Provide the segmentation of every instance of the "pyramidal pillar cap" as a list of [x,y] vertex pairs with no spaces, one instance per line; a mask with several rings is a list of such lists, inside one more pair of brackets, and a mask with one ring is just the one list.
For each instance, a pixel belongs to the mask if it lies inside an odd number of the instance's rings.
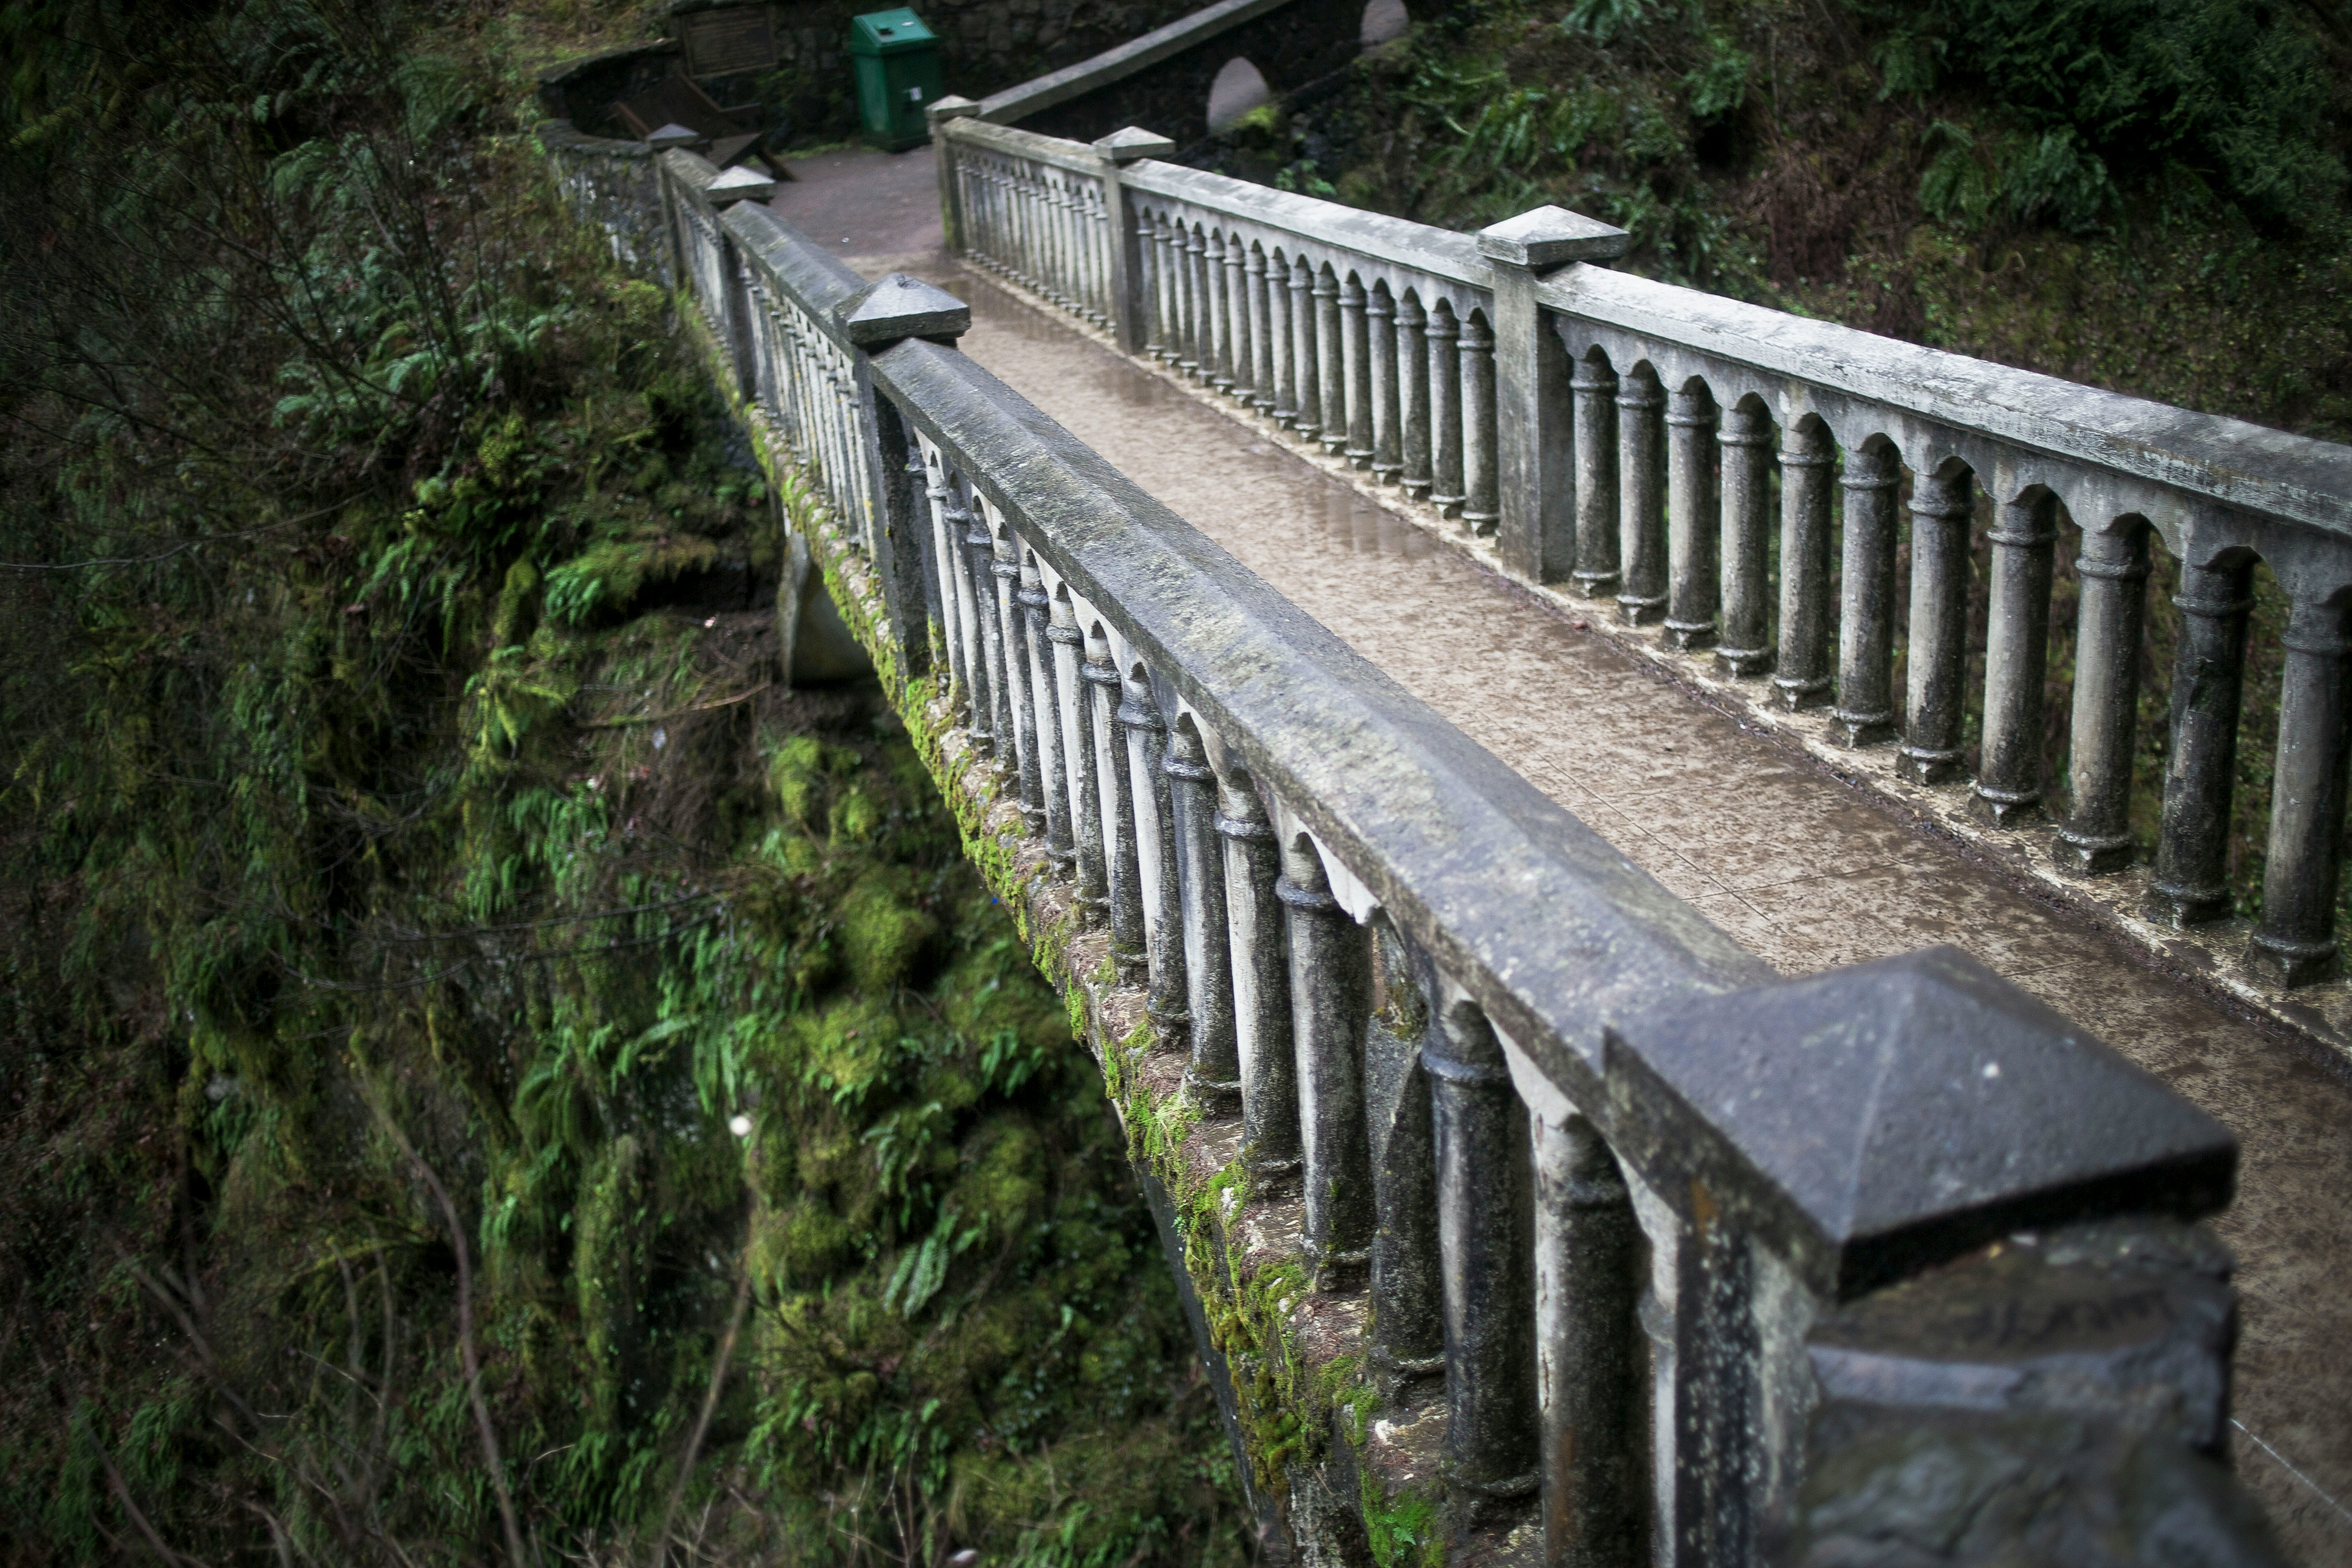
[[1540,271],[1573,261],[1605,260],[1622,257],[1631,245],[1626,230],[1549,204],[1477,231],[1475,238],[1481,255],[1494,260]]
[[1171,138],[1129,125],[1091,143],[1092,149],[1098,155],[1114,163],[1122,165],[1146,158],[1171,157],[1177,147]]
[[931,102],[926,109],[927,120],[935,123],[941,121],[976,116],[982,112],[982,105],[978,101],[958,94],[949,94]]
[[657,153],[677,148],[687,148],[700,144],[704,139],[698,132],[681,124],[670,121],[652,132],[646,138],[646,144]]
[[934,286],[898,271],[878,279],[834,307],[835,317],[854,345],[873,350],[910,337],[950,343],[971,329],[970,306]]
[[776,184],[773,178],[761,174],[747,165],[738,165],[718,175],[705,189],[705,197],[715,205],[747,200],[764,203],[775,196]]
[[2222,1124],[2045,1005],[1951,947],[1938,947],[1777,984],[1665,1005],[1614,1026],[1609,1055],[1613,1142],[1635,1152],[1664,1196],[1698,1224],[1719,1213],[1763,1237],[1822,1297],[1846,1300],[2014,1231],[2128,1212],[2192,1218],[2226,1205],[2233,1185],[2237,1144]]

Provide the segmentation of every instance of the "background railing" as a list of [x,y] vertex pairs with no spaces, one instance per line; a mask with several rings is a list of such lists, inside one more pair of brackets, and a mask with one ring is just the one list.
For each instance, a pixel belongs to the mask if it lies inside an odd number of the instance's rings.
[[[2014,1450],[2026,1468],[2066,1465],[2044,1415],[2155,1454],[2201,1487],[2184,1507],[2258,1551],[2217,1469],[2228,1373],[2226,1257],[2183,1220],[2227,1202],[2236,1151],[2224,1129],[2031,1000],[1948,949],[1783,984],[1621,856],[950,345],[969,318],[951,298],[901,276],[866,286],[757,203],[720,204],[708,163],[673,152],[658,166],[680,276],[761,435],[809,469],[885,591],[887,651],[915,702],[944,699],[972,753],[997,770],[1087,926],[1107,933],[1117,985],[1139,987],[1159,1046],[1185,1053],[1187,1091],[1238,1142],[1251,1202],[1295,1205],[1303,1261],[1318,1293],[1368,1292],[1375,1398],[1439,1403],[1454,1528],[1501,1528],[1536,1514],[1548,1563],[1737,1563],[1765,1550],[1855,1552],[1899,1536],[1923,1508],[1974,1509],[2016,1468],[1993,1465],[1922,1503],[1921,1445]],[[1024,267],[1085,251],[1089,228],[1037,213],[992,228]],[[1432,268],[1373,277],[1391,295],[1447,280]],[[1159,317],[1213,345],[1215,320]],[[2048,1510],[2014,1525],[2023,1549]],[[1248,247],[1282,232],[1233,226]]]
[[[1131,130],[1089,146],[980,126],[951,103],[937,120],[945,189],[989,182],[985,221],[949,232],[968,258],[1057,301],[1064,263],[1019,245],[1041,169],[1101,192],[1107,216],[1073,240],[1091,275],[1114,278],[1109,323],[1121,347],[1159,359],[1493,541],[1505,570],[1595,601],[1750,689],[1758,707],[1827,710],[1832,744],[1897,747],[1897,773],[1915,783],[1966,787],[1970,809],[1996,832],[2054,819],[2052,854],[2066,872],[2100,877],[2131,865],[2135,728],[2152,550],[2173,556],[2180,616],[2157,855],[2137,913],[2175,931],[2226,919],[2234,909],[2227,868],[2254,570],[2266,565],[2288,604],[2261,909],[2242,957],[2258,982],[2292,989],[2341,973],[2336,922],[2352,695],[2352,449],[2064,383],[1608,270],[1622,233],[1551,207],[1467,237],[1160,162],[1165,141]],[[2063,803],[2045,798],[2045,700],[2056,553],[2063,542],[2080,584]],[[1989,511],[1981,673],[1971,670],[1971,532]]]

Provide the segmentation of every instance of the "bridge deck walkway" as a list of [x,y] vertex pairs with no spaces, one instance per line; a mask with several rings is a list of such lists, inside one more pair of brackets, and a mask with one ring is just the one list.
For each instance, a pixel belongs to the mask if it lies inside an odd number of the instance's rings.
[[2239,1255],[2245,1323],[2238,1363],[2236,1458],[2302,1563],[2352,1559],[2352,1079],[2301,1047],[2141,961],[1945,837],[1880,807],[1790,745],[1743,725],[1273,439],[1268,428],[1175,380],[1135,364],[943,251],[929,149],[900,155],[838,152],[799,162],[776,209],[869,276],[898,268],[926,278],[971,302],[975,323],[962,348],[1598,832],[1782,973],[1800,974],[1947,942],[1960,947],[2135,1059],[2233,1127],[2243,1148],[2239,1199],[2217,1226]]

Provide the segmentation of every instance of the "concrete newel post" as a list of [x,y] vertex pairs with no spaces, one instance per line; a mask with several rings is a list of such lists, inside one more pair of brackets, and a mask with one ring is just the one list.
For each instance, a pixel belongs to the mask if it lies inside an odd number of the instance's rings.
[[[1641,1216],[1660,1250],[1671,1249],[1670,1298],[1659,1302],[1661,1366],[1652,1427],[1672,1456],[1661,1477],[1662,1561],[1680,1567],[1756,1561],[1768,1528],[1808,1481],[1800,1421],[1820,1373],[1881,1401],[1937,1361],[1847,1361],[1840,1368],[1809,1357],[1806,1337],[1820,1314],[1969,1257],[1998,1257],[2019,1232],[2137,1213],[2194,1218],[2228,1204],[2237,1149],[2228,1129],[2037,1001],[1948,946],[1787,982],[1671,1001],[1613,1024],[1606,1045],[1606,1135],[1619,1163],[1664,1213]],[[2004,1318],[2002,1353],[2015,1353]]]
[[[738,395],[749,401],[757,398],[751,292],[740,246],[722,224],[717,236],[723,297],[717,303],[720,319],[716,324],[735,369]],[[775,195],[775,181],[746,166],[720,171],[701,192],[715,216],[740,201],[763,205]]]
[[835,305],[835,319],[853,345],[854,390],[859,413],[857,437],[869,479],[865,493],[880,498],[881,516],[869,520],[876,574],[881,582],[902,678],[910,679],[930,672],[930,653],[923,567],[923,537],[930,526],[925,490],[898,455],[911,448],[910,434],[895,405],[877,395],[870,357],[906,339],[917,338],[950,346],[971,327],[970,307],[944,291],[901,273],[893,273]]
[[960,255],[966,252],[965,230],[957,144],[949,122],[954,120],[977,116],[982,107],[976,101],[952,93],[935,101],[927,108],[926,114],[934,145],[943,234],[948,250]]
[[1545,323],[1536,288],[1544,276],[1570,263],[1612,259],[1623,254],[1630,241],[1625,231],[1553,205],[1544,205],[1478,232],[1478,248],[1492,265],[1495,405],[1500,511],[1498,544],[1507,568],[1538,584],[1565,578],[1574,568],[1575,459],[1569,356],[1559,337]]
[[1100,160],[1106,210],[1111,226],[1108,289],[1112,330],[1120,351],[1132,354],[1142,353],[1149,334],[1151,304],[1146,294],[1149,277],[1142,248],[1150,239],[1139,225],[1139,216],[1127,198],[1121,178],[1123,166],[1146,158],[1168,158],[1177,150],[1171,139],[1129,125],[1093,142],[1092,149]]

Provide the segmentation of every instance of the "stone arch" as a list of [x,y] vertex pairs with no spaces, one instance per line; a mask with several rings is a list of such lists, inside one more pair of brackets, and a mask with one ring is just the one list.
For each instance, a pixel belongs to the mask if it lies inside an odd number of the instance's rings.
[[1411,17],[1404,0],[1368,0],[1362,11],[1360,26],[1360,42],[1363,47],[1370,48],[1402,37],[1409,28]]
[[1227,60],[1212,81],[1206,110],[1208,130],[1213,134],[1228,131],[1250,112],[1271,101],[1273,93],[1263,73],[1244,57],[1236,56]]

